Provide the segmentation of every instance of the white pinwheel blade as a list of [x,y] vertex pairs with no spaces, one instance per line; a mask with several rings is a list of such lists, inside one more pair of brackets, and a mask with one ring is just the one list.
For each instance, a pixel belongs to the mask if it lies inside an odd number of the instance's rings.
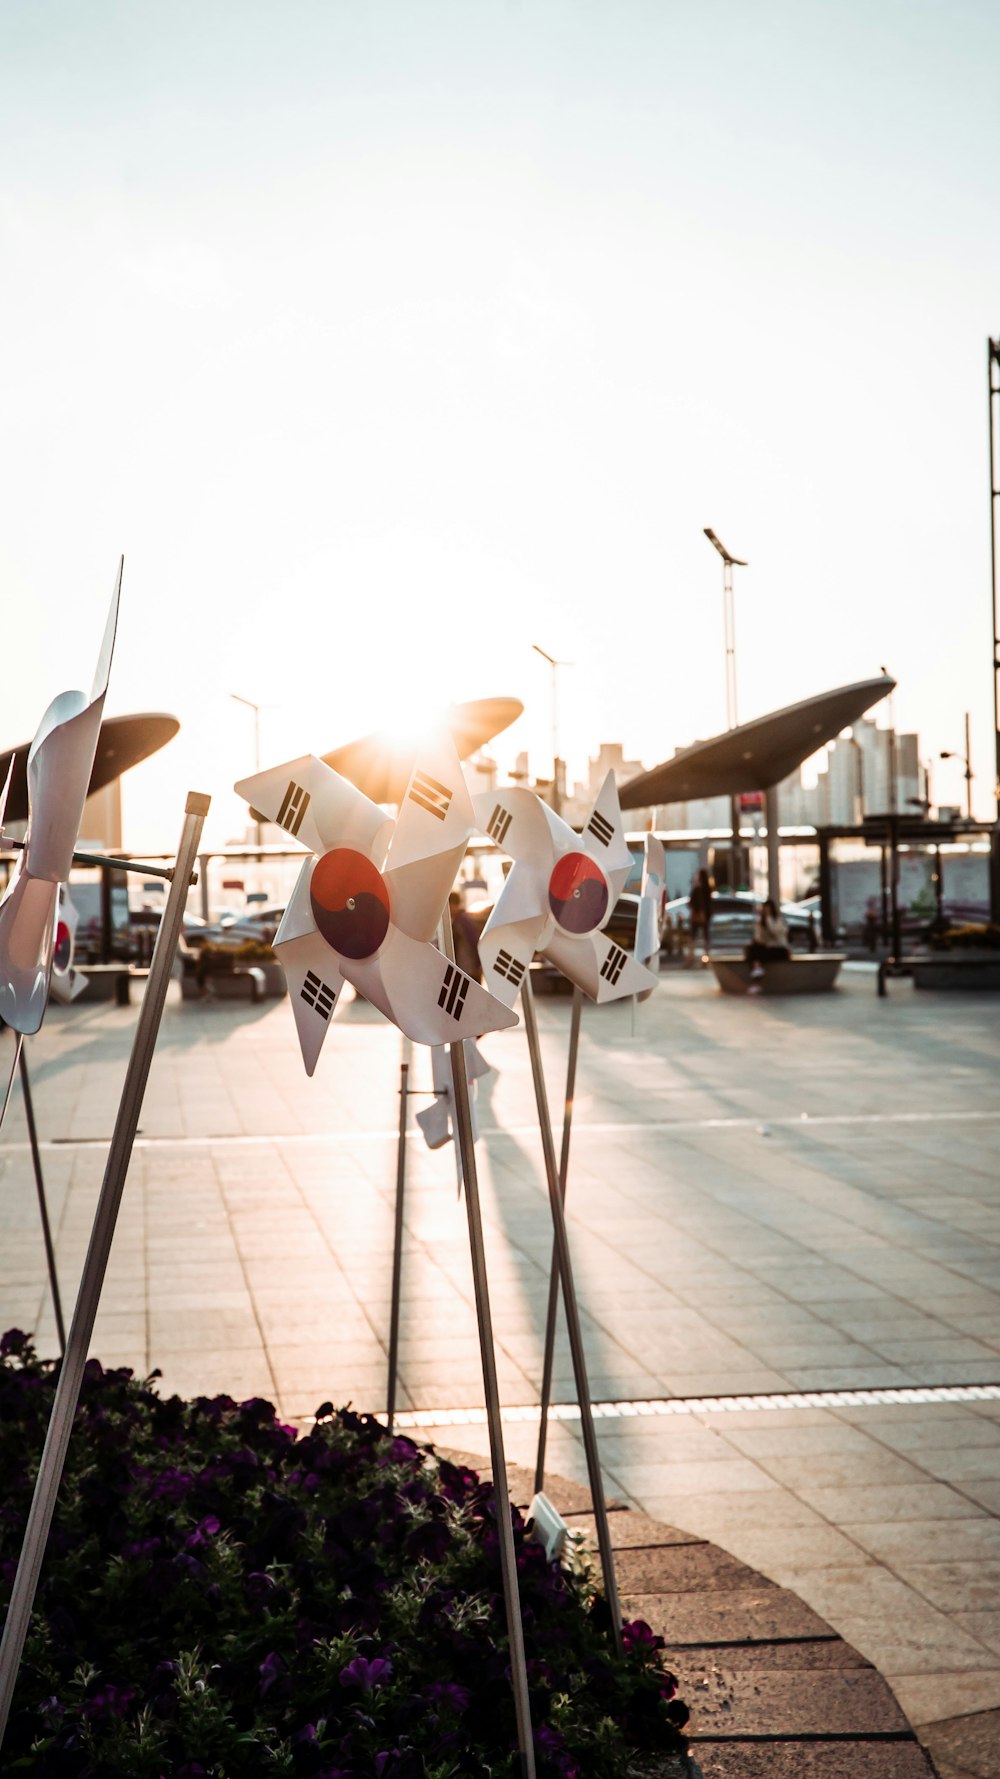
[[69,877],[95,757],[109,675],[116,630],[123,566],[120,562],[90,699],[81,691],[68,691],[59,695],[46,710],[29,752],[27,767],[29,818],[25,851],[25,867],[32,877],[57,883]]
[[489,932],[499,927],[527,921],[535,922],[540,933],[547,922],[553,918],[548,898],[547,874],[540,873],[527,864],[515,864],[504,883],[499,896],[486,924],[485,931]]
[[660,919],[666,879],[665,851],[662,843],[652,832],[645,835],[644,859],[637,919],[635,955],[638,962],[646,964],[660,953]]
[[306,1073],[312,1076],[344,982],[337,957],[316,929],[311,932],[283,942],[277,936],[274,947],[284,970]]
[[24,866],[26,854],[22,852],[12,880],[0,903],[0,1020],[22,1035],[32,1035],[40,1029],[46,1008],[54,945],[58,884],[47,879],[33,877]]
[[[416,1121],[429,1148],[435,1149],[443,1146],[453,1139],[453,1081],[451,1055],[447,1046],[433,1046],[431,1051],[433,1099],[427,1107],[417,1112]],[[473,1044],[464,1047],[467,1078],[470,1090],[469,1103],[473,1142],[478,1141],[479,1134],[476,1110],[475,1082],[478,1076],[488,1071],[489,1066]]]
[[509,1007],[513,1007],[542,935],[555,924],[548,921],[536,919],[498,925],[491,932],[489,924],[481,937],[478,949],[485,982],[492,994]]
[[614,773],[609,770],[583,831],[582,840],[591,856],[595,858],[608,880],[611,893],[610,910],[623,888],[632,867],[632,856],[625,841],[624,828]]
[[477,824],[482,832],[494,841],[498,848],[516,861],[524,861],[547,874],[558,851],[565,850],[578,843],[572,829],[542,803],[535,794],[520,787],[505,787],[494,792],[478,794],[473,800]]
[[556,967],[593,1000],[602,1003],[649,991],[657,985],[657,978],[643,966],[637,963],[631,954],[600,932],[570,939],[557,928],[545,945],[544,954]]
[[354,849],[371,858],[382,855],[392,820],[358,789],[316,757],[308,754],[237,782],[234,790],[268,821],[276,823],[313,853],[323,853],[334,847]]
[[413,1041],[436,1046],[517,1024],[516,1015],[430,944],[415,940],[392,925],[378,956],[363,960],[341,960],[341,967],[347,979]]
[[422,941],[432,939],[476,822],[454,741],[445,733],[420,747],[400,809],[389,849],[384,875],[389,888],[393,922],[412,938]]
[[310,891],[311,881],[317,862],[316,857],[309,857],[305,861],[296,881],[292,894],[278,928],[274,942],[275,946],[285,944],[294,939],[309,936],[318,932],[312,910]]

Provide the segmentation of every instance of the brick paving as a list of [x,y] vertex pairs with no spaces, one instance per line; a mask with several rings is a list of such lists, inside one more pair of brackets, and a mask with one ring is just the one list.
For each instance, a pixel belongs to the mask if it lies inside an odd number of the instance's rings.
[[[584,1011],[568,1210],[593,1396],[615,1400],[1000,1382],[1000,1189],[998,1171],[1000,1025],[994,996],[917,994],[903,981],[879,1001],[871,975],[848,969],[836,994],[746,1002],[724,998],[702,972],[668,975],[651,1002]],[[162,1368],[164,1389],[268,1394],[286,1417],[306,1416],[326,1396],[378,1411],[385,1401],[400,1036],[361,1002],[340,1009],[314,1080],[303,1076],[288,1003],[183,1005],[171,990],[93,1345],[104,1362]],[[714,1545],[798,1600],[879,1670],[951,1779],[1000,1773],[1000,1401],[820,1406],[600,1421],[598,1434],[607,1487],[633,1509]],[[482,1041],[495,1070],[481,1085],[479,1158],[502,1400],[512,1406],[537,1404],[551,1234],[523,1033],[514,1031]],[[440,1415],[426,1437],[483,1451],[486,1437],[447,1417],[483,1402],[465,1222],[451,1155],[409,1140],[399,1406]],[[28,1053],[65,1299],[78,1279],[137,1009],[89,1005],[53,1009]],[[0,1144],[0,1322],[36,1329],[42,1351],[56,1350],[22,1110],[17,1089]],[[538,1001],[552,1105],[558,1107],[569,1010],[563,997]],[[571,1480],[586,1481],[578,1423],[562,1421],[550,1429],[549,1466]],[[527,1421],[506,1428],[511,1459],[532,1463],[536,1429]],[[568,1348],[559,1340],[554,1397],[573,1400]],[[414,1084],[429,1082],[427,1056],[415,1055]]]

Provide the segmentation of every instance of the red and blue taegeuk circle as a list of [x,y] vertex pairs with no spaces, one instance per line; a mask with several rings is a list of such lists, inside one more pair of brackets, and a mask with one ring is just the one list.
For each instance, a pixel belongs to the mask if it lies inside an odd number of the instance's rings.
[[317,929],[333,949],[345,957],[358,960],[373,956],[384,941],[391,920],[388,889],[380,873],[366,856],[350,848],[335,848],[318,859],[310,883],[310,902]]
[[559,859],[551,872],[548,890],[549,905],[554,916],[563,930],[574,935],[582,935],[598,929],[608,912],[609,894],[607,880],[595,861],[582,852],[569,852]]

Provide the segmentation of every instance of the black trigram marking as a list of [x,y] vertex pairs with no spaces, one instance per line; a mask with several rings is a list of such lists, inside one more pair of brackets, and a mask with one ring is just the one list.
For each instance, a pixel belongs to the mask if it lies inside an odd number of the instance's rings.
[[614,826],[600,812],[595,809],[587,826],[587,830],[604,847],[608,846],[614,834]]
[[525,972],[525,966],[507,951],[502,949],[498,954],[495,965],[495,972],[518,987],[521,982]]
[[417,771],[414,775],[408,798],[430,813],[442,820],[446,818],[454,794],[449,788],[423,772]]
[[329,1020],[337,998],[337,992],[309,970],[306,975],[300,997],[325,1020]]
[[438,1005],[443,1008],[456,1020],[460,1019],[471,980],[453,964],[449,964],[446,969],[441,990],[438,999]]
[[600,976],[613,986],[617,985],[627,960],[627,953],[616,945],[612,945],[601,967]]
[[277,824],[293,835],[297,836],[311,800],[311,794],[292,780],[288,786],[277,817]]
[[494,809],[486,828],[486,832],[498,845],[502,846],[510,826],[512,818],[511,813],[498,804]]

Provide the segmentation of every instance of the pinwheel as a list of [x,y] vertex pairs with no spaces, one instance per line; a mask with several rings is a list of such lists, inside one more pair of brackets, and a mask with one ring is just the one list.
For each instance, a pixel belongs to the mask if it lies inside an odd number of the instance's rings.
[[[646,833],[643,867],[637,915],[635,955],[638,962],[647,966],[658,962],[661,941],[660,928],[666,879],[665,851],[662,843],[653,833]],[[647,999],[652,990],[647,988],[636,997],[641,1000]]]
[[86,988],[86,978],[83,972],[75,968],[73,960],[79,919],[79,913],[70,895],[67,885],[63,883],[59,886],[50,992],[52,998],[65,1005],[72,1003]]
[[235,788],[265,820],[274,821],[310,850],[273,943],[286,973],[305,1068],[312,1075],[345,980],[414,1041],[435,1046],[517,1023],[507,1007],[441,954],[431,942],[475,822],[453,741],[445,736],[421,750],[395,820],[315,756],[305,756],[239,782]]
[[614,775],[609,773],[580,836],[532,793],[518,787],[476,797],[476,812],[482,828],[515,862],[482,935],[479,948],[486,981],[496,995],[512,1007],[535,952],[541,953],[590,998],[601,1003],[653,988],[656,978],[621,946],[602,932],[631,868],[632,859],[625,840]]
[[120,563],[90,697],[80,691],[64,691],[48,706],[30,749],[27,770],[29,816],[25,843],[0,904],[0,1019],[21,1035],[37,1033],[43,1020],[53,971],[59,887],[69,876],[97,746],[114,645],[123,567]]
[[[452,1073],[449,1057],[442,1046],[434,1046],[431,1051],[432,1083],[433,1098],[431,1104],[416,1114],[416,1122],[428,1147],[433,1150],[442,1147],[456,1137],[455,1124]],[[476,1112],[476,1081],[490,1071],[490,1066],[473,1042],[466,1047],[466,1078],[468,1084],[473,1141],[477,1141],[479,1133]]]

